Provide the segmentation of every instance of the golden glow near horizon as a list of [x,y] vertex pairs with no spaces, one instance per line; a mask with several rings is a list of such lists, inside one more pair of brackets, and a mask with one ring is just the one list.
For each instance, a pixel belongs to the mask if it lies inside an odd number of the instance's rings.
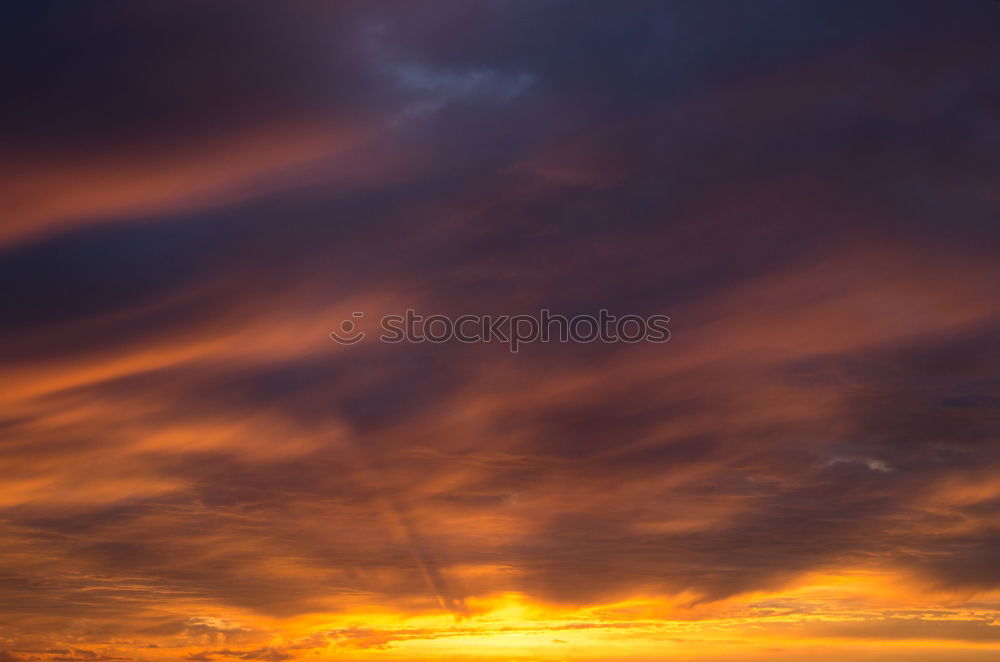
[[[215,614],[188,617],[183,636],[158,636],[139,653],[145,659],[278,659],[425,660],[452,659],[485,660],[623,660],[688,659],[694,660],[819,659],[907,660],[919,653],[921,659],[995,659],[1000,645],[989,637],[991,628],[1000,627],[995,595],[982,597],[977,608],[929,600],[927,593],[902,595],[887,575],[861,573],[821,576],[781,592],[756,594],[713,604],[692,604],[690,599],[641,598],[585,607],[542,605],[514,593],[469,601],[467,613],[457,614],[435,610],[420,612],[373,611],[361,608],[282,619],[263,619],[252,613],[221,609]],[[101,656],[136,655],[135,642],[121,640],[102,649]]]

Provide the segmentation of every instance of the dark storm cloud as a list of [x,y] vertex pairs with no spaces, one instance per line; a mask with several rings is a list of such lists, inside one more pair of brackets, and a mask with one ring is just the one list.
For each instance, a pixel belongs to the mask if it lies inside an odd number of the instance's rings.
[[9,94],[19,102],[8,107],[4,118],[19,143],[36,151],[40,140],[46,150],[61,149],[81,143],[92,149],[106,149],[127,143],[168,143],[178,139],[197,140],[206,134],[245,128],[248,122],[264,123],[322,112],[357,112],[364,107],[363,78],[350,38],[354,16],[349,5],[333,7],[307,2],[281,9],[264,2],[218,3],[206,8],[191,2],[159,2],[144,4],[114,2],[88,6],[42,1],[10,10],[5,21],[4,57]]

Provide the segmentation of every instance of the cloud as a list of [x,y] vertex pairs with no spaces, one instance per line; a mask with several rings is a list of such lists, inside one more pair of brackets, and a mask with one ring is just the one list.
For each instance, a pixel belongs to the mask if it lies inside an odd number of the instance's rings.
[[[21,111],[0,117],[18,138],[0,185],[9,212],[0,236],[0,278],[11,284],[0,319],[1,607],[6,651],[0,659],[281,660],[324,657],[599,659],[755,659],[786,651],[790,659],[988,659],[996,651],[998,466],[997,287],[992,43],[990,7],[777,2],[725,11],[641,1],[627,12],[569,3],[502,2],[414,7],[405,3],[198,6],[186,3],[11,11],[24,66],[10,85]],[[517,314],[544,308],[563,313],[669,313],[673,337],[669,345],[533,344],[513,356],[501,345],[330,343],[326,333],[359,310],[370,325],[387,312]]]

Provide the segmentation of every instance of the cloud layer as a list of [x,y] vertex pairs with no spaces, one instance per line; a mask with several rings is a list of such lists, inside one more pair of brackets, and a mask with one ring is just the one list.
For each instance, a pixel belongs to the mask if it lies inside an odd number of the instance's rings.
[[[821,660],[989,660],[1000,647],[1000,362],[994,350],[1000,327],[997,206],[1000,140],[996,2],[768,2],[630,3],[627,7],[561,2],[321,3],[35,3],[6,11],[4,124],[12,137],[0,176],[0,274],[6,284],[0,325],[0,527],[0,660],[574,659]],[[368,323],[408,308],[428,314],[634,313],[671,315],[670,344],[534,344],[513,355],[501,344],[334,344],[326,334],[360,310]]]

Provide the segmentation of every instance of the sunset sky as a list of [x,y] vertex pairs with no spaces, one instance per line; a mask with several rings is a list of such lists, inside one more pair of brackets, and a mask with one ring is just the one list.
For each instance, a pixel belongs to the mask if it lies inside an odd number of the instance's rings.
[[[993,0],[748,0],[22,1],[3,8],[0,192],[0,662],[54,661],[647,662],[996,662],[1000,656],[1000,3]],[[530,342],[514,354],[501,342],[380,343],[378,319],[407,310],[444,315],[669,315],[670,342]],[[352,346],[330,340],[345,319],[369,335]]]

